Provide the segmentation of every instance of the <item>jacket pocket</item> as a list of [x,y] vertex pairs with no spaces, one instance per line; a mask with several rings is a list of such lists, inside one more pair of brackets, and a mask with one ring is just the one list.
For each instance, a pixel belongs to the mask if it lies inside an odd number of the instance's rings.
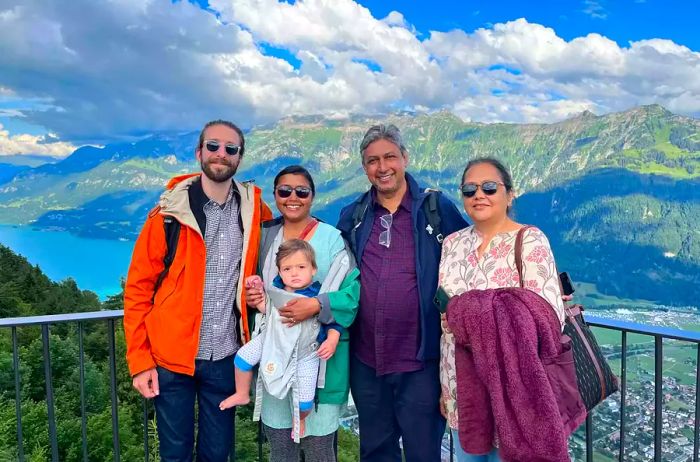
[[182,275],[184,266],[180,264],[177,268],[173,267],[170,268],[168,273],[155,295],[154,300],[154,309],[158,310],[161,308],[169,297],[174,294],[180,283],[180,279]]
[[568,434],[578,426],[579,422],[585,414],[585,409],[577,383],[571,339],[564,334],[561,339],[561,344],[562,352],[557,356],[543,359],[543,364],[559,410],[561,418],[567,433]]

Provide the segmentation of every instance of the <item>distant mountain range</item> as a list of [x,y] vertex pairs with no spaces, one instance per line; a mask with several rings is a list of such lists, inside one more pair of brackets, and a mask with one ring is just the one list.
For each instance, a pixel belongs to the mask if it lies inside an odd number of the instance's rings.
[[[247,148],[238,179],[254,179],[271,200],[272,177],[283,167],[296,162],[307,167],[314,176],[318,191],[313,213],[333,224],[341,207],[369,186],[360,163],[359,142],[366,128],[377,122],[394,123],[402,129],[410,155],[410,170],[427,186],[440,188],[461,206],[456,190],[463,168],[469,159],[481,156],[495,156],[511,167],[519,196],[516,205],[517,220],[538,225],[550,236],[560,267],[569,271],[574,279],[592,284],[609,298],[642,299],[665,305],[700,305],[700,121],[672,114],[660,106],[653,105],[598,117],[588,111],[560,123],[519,125],[467,123],[450,113],[419,114],[401,113],[380,118],[360,116],[336,120],[319,117],[298,117],[285,119],[272,126],[257,128],[246,135]],[[112,238],[133,238],[169,177],[198,169],[193,152],[198,133],[188,133],[176,136],[155,135],[133,143],[115,143],[101,148],[83,147],[57,163],[0,170],[0,223],[69,230],[79,235]]]

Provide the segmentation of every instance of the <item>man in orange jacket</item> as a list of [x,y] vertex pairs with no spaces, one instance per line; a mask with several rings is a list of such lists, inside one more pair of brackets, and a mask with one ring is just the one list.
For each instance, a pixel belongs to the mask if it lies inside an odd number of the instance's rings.
[[[191,461],[193,457],[195,428],[195,398],[198,406],[197,461],[222,461],[228,460],[234,433],[234,410],[219,410],[219,403],[234,392],[234,355],[239,346],[249,340],[250,333],[242,280],[256,271],[260,234],[260,223],[272,218],[270,210],[261,198],[261,190],[249,183],[240,183],[233,179],[245,150],[244,134],[236,125],[228,121],[218,120],[207,123],[201,132],[195,153],[203,173],[173,177],[158,206],[151,211],[136,242],[125,288],[124,303],[124,325],[127,348],[127,360],[134,386],[144,397],[155,400],[161,461]],[[168,251],[164,220],[176,220],[180,229],[174,258],[159,286],[157,282],[165,267],[164,259]]]

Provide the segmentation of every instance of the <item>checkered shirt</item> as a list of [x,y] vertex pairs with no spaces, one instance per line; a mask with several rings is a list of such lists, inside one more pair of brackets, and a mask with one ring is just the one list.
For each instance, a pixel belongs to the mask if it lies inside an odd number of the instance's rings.
[[236,291],[240,272],[243,242],[243,237],[239,219],[239,200],[233,197],[235,188],[232,187],[223,207],[212,200],[205,203],[203,208],[206,219],[205,234],[204,238],[206,247],[206,270],[198,353],[196,359],[219,360],[235,353],[239,346],[234,310],[236,299]]

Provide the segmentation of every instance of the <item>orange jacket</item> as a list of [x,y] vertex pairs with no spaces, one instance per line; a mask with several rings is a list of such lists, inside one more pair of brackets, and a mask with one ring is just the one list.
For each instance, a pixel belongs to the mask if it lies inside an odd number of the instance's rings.
[[[188,188],[195,181],[199,181],[200,174],[188,174],[171,179],[165,192],[161,195],[160,204],[151,211],[135,244],[124,292],[124,324],[127,361],[131,376],[159,365],[175,372],[193,375],[195,359],[198,350],[206,265],[206,251],[204,239],[189,204]],[[244,278],[256,272],[260,235],[260,223],[273,218],[270,209],[261,199],[261,189],[249,183],[236,182],[241,198],[240,211],[243,227],[243,250],[236,299],[238,313],[239,338],[246,342],[251,338],[243,287]],[[172,216],[182,224],[173,264],[153,299],[154,284],[164,268],[163,260],[167,250],[163,220],[165,216]]]

